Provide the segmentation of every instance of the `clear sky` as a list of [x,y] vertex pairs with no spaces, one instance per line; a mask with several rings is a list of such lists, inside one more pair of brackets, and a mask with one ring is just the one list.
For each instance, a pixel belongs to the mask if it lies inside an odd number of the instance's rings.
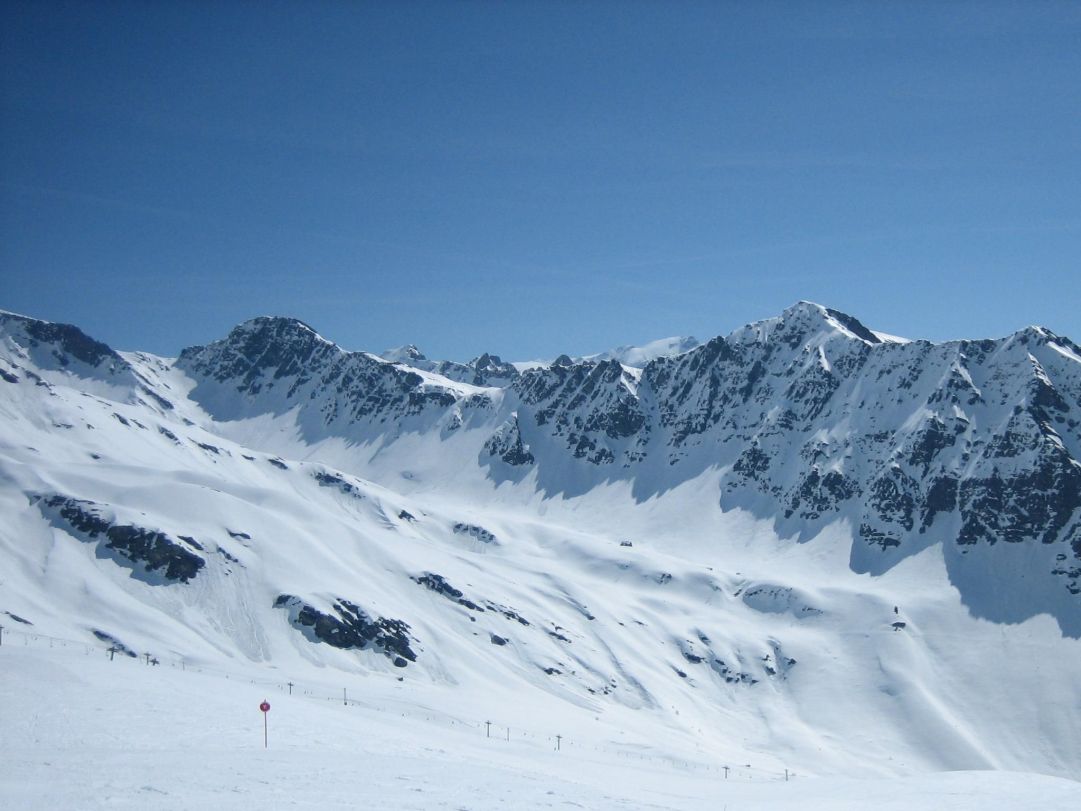
[[412,341],[431,357],[465,360],[487,350],[515,360],[587,353],[676,334],[712,338],[806,298],[849,312],[877,330],[930,339],[1001,336],[1034,322],[1081,341],[1081,3],[1024,2],[655,2],[194,2],[7,2],[0,13],[0,307],[79,326],[118,348],[170,353],[223,336],[237,322],[259,314],[296,315],[347,348],[377,351]]

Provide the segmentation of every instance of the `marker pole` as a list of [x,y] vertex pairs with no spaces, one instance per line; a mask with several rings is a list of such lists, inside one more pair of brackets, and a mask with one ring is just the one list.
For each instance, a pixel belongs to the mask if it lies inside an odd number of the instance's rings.
[[264,718],[264,748],[268,748],[268,736],[267,729],[268,725],[267,718],[270,709],[270,705],[265,699],[260,703],[259,707],[263,714]]

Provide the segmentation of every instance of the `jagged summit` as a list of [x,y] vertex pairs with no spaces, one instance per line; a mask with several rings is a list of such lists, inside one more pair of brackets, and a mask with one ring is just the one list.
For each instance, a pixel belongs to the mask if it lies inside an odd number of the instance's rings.
[[320,335],[316,330],[306,323],[296,318],[284,316],[259,316],[241,323],[232,329],[225,340],[230,342],[262,340],[269,344],[274,343],[294,341],[315,341],[329,344],[333,343]]
[[1050,346],[1062,353],[1081,358],[1081,347],[1069,338],[1058,334],[1042,326],[1030,325],[1012,334],[1007,340],[1011,342],[1016,342],[1022,345],[1045,346]]
[[518,375],[518,370],[513,364],[503,361],[500,356],[488,353],[484,353],[466,364],[475,371],[474,378],[471,382],[475,385],[493,385],[510,384]]
[[778,316],[754,322],[734,331],[727,339],[732,342],[741,343],[752,341],[778,341],[793,347],[809,342],[820,342],[838,335],[847,338],[855,338],[869,345],[883,344],[882,338],[854,317],[837,310],[812,302],[802,300],[786,309]]
[[477,386],[488,386],[501,387],[509,384],[518,374],[517,368],[512,364],[503,362],[499,356],[485,353],[466,363],[451,361],[438,361],[429,359],[414,345],[411,344],[386,351],[377,356],[384,360],[414,369],[434,373],[450,381]]
[[[497,355],[486,353],[466,363],[431,360],[413,344],[386,350],[378,355],[383,359],[443,375],[453,380],[478,385],[505,385],[515,378],[518,372],[545,367],[556,367],[613,360],[631,368],[643,368],[652,361],[684,355],[703,345],[701,341],[691,336],[662,338],[642,345],[623,345],[598,353],[576,356],[564,352],[551,361],[508,363]],[[737,342],[751,340],[780,340],[795,346],[809,341],[824,340],[831,337],[854,338],[869,345],[884,343],[883,336],[869,329],[853,316],[809,301],[800,301],[788,308],[779,316],[758,321],[736,330],[728,339]],[[887,336],[892,343],[905,340]]]
[[346,353],[340,347],[324,338],[308,325],[298,319],[275,316],[261,316],[242,323],[233,329],[226,338],[204,346],[189,347],[181,352],[176,363],[179,368],[210,377],[219,382],[233,381],[239,390],[248,389],[257,392],[261,387],[260,378],[269,373],[275,379],[302,376],[313,367],[322,366]]
[[428,359],[424,353],[414,344],[407,344],[407,345],[385,350],[377,356],[383,359],[392,362],[399,362],[409,364],[414,364],[419,361],[427,361]]

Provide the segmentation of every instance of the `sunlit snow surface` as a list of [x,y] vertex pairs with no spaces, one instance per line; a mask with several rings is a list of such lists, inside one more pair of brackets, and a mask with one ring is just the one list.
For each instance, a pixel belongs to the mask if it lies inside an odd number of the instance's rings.
[[[0,652],[0,760],[0,800],[10,809],[261,809],[294,808],[496,809],[573,808],[602,809],[802,809],[808,811],[932,809],[951,811],[997,809],[1077,809],[1079,784],[1061,778],[1004,772],[959,772],[877,779],[785,777],[732,765],[727,780],[719,761],[647,745],[621,746],[568,714],[551,714],[543,729],[525,730],[493,724],[490,730],[463,707],[444,713],[426,707],[433,694],[423,686],[372,679],[348,679],[349,704],[328,683],[295,686],[293,696],[263,673],[255,685],[239,671],[200,672],[124,658],[110,662],[99,650],[35,639],[31,644],[10,636]],[[268,748],[264,749],[262,717],[257,705],[269,698]],[[645,721],[627,732],[634,737],[648,729]],[[566,726],[559,752],[553,737]]]

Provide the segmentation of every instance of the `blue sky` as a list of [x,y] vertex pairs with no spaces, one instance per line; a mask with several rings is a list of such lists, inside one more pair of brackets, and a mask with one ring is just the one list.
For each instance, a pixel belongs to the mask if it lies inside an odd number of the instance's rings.
[[712,337],[807,298],[849,312],[878,330],[935,340],[1003,335],[1034,322],[1081,340],[1081,3],[570,3],[178,2],[5,2],[0,24],[0,307],[75,324],[115,346],[167,353],[223,336],[234,323],[259,314],[293,314],[347,348],[377,351],[413,341],[432,357],[467,359],[487,350],[518,359],[591,352],[671,335]]

